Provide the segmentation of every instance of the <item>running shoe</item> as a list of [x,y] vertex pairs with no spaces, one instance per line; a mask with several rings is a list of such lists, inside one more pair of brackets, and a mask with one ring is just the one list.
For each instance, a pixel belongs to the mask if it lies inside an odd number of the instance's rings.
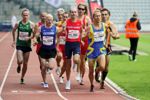
[[128,57],[129,57],[129,61],[132,61],[132,55],[129,54]]
[[24,79],[21,79],[20,82],[20,84],[24,84]]
[[59,77],[59,83],[62,84],[64,83],[63,77]]
[[17,73],[20,73],[21,69],[21,66],[18,66],[17,69]]
[[48,88],[48,86],[49,88],[48,83],[44,83],[43,86],[44,88]]
[[70,85],[71,86],[70,80],[66,82],[66,87],[65,88],[66,90],[70,90],[71,89]]

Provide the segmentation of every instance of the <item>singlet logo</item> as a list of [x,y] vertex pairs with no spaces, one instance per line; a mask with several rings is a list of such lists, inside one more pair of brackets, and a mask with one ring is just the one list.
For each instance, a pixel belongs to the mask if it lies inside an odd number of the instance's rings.
[[29,24],[24,25],[20,24],[19,29],[22,30],[29,30],[30,28]]
[[51,36],[43,36],[43,44],[45,45],[49,45],[49,46],[53,44],[53,37]]
[[27,36],[28,38],[29,33],[27,32],[21,32],[20,30],[19,35],[19,40],[26,40]]
[[103,31],[101,32],[94,32],[94,41],[97,42],[104,41],[105,36]]
[[66,37],[64,36],[60,36],[59,39],[59,44],[64,45],[66,40]]
[[79,38],[79,34],[80,34],[79,30],[69,30],[68,37],[70,39],[75,39]]
[[43,35],[54,35],[54,32],[45,32],[43,29]]

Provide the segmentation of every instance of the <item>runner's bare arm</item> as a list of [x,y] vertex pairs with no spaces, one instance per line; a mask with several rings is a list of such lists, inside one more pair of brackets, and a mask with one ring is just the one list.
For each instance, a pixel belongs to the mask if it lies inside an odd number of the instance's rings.
[[92,23],[90,17],[86,16],[86,27],[89,27],[91,24]]
[[111,22],[110,24],[111,32],[110,32],[113,39],[119,39],[120,37],[120,36],[116,27],[114,23]]
[[31,36],[30,36],[26,39],[27,41],[33,39],[35,35],[35,24],[32,22],[30,22],[30,25],[32,26],[30,26],[32,30],[33,35],[32,33]]
[[35,30],[33,31],[35,31],[33,39],[33,45],[36,45],[38,43],[37,38],[41,37],[40,36],[41,31],[41,27],[38,27],[38,25],[35,25]]
[[63,27],[56,27],[57,33],[57,34],[62,32],[66,30],[66,23],[65,23],[61,26]]
[[37,24],[35,24],[33,31],[33,39],[36,35],[37,33],[38,35],[39,28]]

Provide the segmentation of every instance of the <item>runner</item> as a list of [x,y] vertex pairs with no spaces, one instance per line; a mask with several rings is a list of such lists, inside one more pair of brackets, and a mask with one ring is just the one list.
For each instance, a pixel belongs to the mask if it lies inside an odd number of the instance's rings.
[[46,21],[45,25],[44,25],[39,28],[39,33],[41,33],[37,35],[38,38],[40,34],[41,40],[41,46],[39,50],[38,55],[40,56],[42,68],[42,76],[43,80],[42,85],[44,88],[48,88],[48,83],[46,81],[46,70],[48,66],[50,68],[48,69],[53,69],[53,66],[52,65],[55,58],[57,52],[56,49],[56,33],[59,33],[60,31],[61,30],[54,25],[53,24],[53,16],[51,14],[47,14],[46,17]]
[[[58,27],[62,27],[62,24],[65,22],[63,16],[64,12],[65,12],[63,8],[59,8],[57,11],[57,15],[58,19],[56,23],[56,24]],[[56,74],[59,75],[60,75],[61,71],[60,63],[61,61],[62,56],[60,52],[57,52],[56,61],[57,61],[57,65]],[[58,50],[58,49],[57,48],[57,50]]]
[[63,15],[65,11],[63,8],[59,8],[58,10],[57,8],[57,21],[56,19],[57,22],[62,21],[63,21]]
[[[21,69],[21,65],[23,64],[22,72],[21,77],[20,83],[23,84],[24,84],[24,77],[26,73],[27,69],[28,61],[30,53],[31,50],[32,52],[31,45],[31,39],[33,38],[33,34],[32,33],[34,30],[34,25],[29,19],[30,15],[30,11],[29,10],[25,8],[25,9],[22,10],[22,15],[21,13],[22,18],[23,19],[19,22],[15,24],[15,26],[12,31],[13,38],[13,42],[12,46],[14,47],[16,44],[17,54],[17,62],[18,66],[17,68],[17,72],[20,73]],[[18,30],[17,35],[17,39],[14,37],[16,37],[15,34],[16,30]]]
[[105,50],[104,46],[105,36],[106,35],[105,32],[105,27],[104,23],[101,22],[101,12],[99,10],[95,10],[93,14],[93,23],[90,27],[90,33],[88,35],[88,47],[87,54],[89,66],[89,78],[91,86],[90,88],[90,92],[93,92],[94,86],[93,81],[94,77],[93,72],[94,74],[94,65],[97,60],[99,65],[97,68],[96,70],[95,68],[95,72],[98,73],[99,71],[103,71],[105,68]]
[[[46,24],[45,23],[47,13],[45,12],[41,12],[40,15],[40,20],[36,25],[38,29],[40,27]],[[40,37],[38,37],[37,42],[39,43],[36,43],[36,53],[38,54],[39,50],[41,46],[40,39]],[[41,60],[39,56],[39,54],[38,57],[40,65],[40,71],[41,69]],[[42,72],[41,73],[42,75]]]
[[[83,83],[83,79],[85,71],[85,65],[86,53],[88,45],[88,37],[84,37],[86,38],[83,38],[83,42],[81,42],[81,56],[80,54],[81,61],[80,70],[78,67],[77,70],[78,74],[77,75],[76,80],[78,80],[80,84],[81,85],[85,84]],[[78,8],[78,16],[79,20],[81,20],[84,33],[86,29],[88,26],[89,28],[90,23],[91,25],[91,21],[90,18],[86,15],[88,15],[88,10],[86,5],[81,3],[80,3],[77,8]]]
[[110,60],[110,57],[109,57],[112,51],[111,46],[111,38],[110,33],[109,35],[110,31],[113,35],[114,33],[114,37],[112,37],[114,39],[118,39],[119,37],[119,35],[116,27],[114,23],[110,21],[110,15],[111,15],[109,10],[105,8],[104,8],[100,11],[102,11],[102,20],[107,26],[109,29],[105,32],[107,32],[107,37],[106,35],[107,39],[107,42],[108,40],[106,47],[106,53],[107,51],[105,58],[106,56],[106,62],[105,69],[102,73],[101,78],[101,82],[98,77],[98,76],[95,75],[95,78],[98,83],[99,81],[101,85],[100,88],[103,89],[104,89],[104,81],[108,73],[108,68]]
[[67,78],[66,87],[65,86],[66,90],[70,90],[71,88],[70,76],[71,72],[71,63],[72,53],[73,55],[73,60],[76,65],[77,63],[78,68],[80,65],[80,47],[81,37],[82,29],[82,25],[80,20],[78,20],[77,12],[77,8],[71,8],[70,13],[70,17],[66,22],[66,28],[67,32],[66,41],[65,47],[66,61],[66,74]]
[[[65,62],[65,49],[66,35],[66,31],[62,31],[62,33],[61,31],[57,37],[57,41],[58,39],[57,44],[57,57],[56,61],[57,59],[57,64],[59,67],[57,67],[57,71],[55,72],[59,75],[59,79],[60,83],[63,83],[63,77],[62,76],[66,69]],[[63,27],[63,24],[64,26],[68,17],[69,16],[67,12],[64,12],[63,17],[63,21],[58,22],[61,23],[56,25],[59,27]],[[63,63],[61,68],[60,66],[60,61],[61,63],[62,58],[63,59]]]

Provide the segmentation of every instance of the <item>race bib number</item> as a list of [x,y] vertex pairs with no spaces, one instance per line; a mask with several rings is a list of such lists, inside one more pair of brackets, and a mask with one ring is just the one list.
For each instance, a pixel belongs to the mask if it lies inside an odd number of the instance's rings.
[[75,39],[79,38],[80,33],[79,30],[69,30],[68,37],[70,39]]
[[66,37],[64,36],[60,36],[59,39],[59,44],[64,45],[65,45]]
[[52,45],[53,43],[53,37],[49,36],[43,36],[43,44],[46,45]]
[[27,38],[29,33],[27,32],[19,32],[19,40],[26,40],[26,38]]
[[104,32],[94,32],[94,38],[95,42],[97,42],[104,41],[105,37]]

